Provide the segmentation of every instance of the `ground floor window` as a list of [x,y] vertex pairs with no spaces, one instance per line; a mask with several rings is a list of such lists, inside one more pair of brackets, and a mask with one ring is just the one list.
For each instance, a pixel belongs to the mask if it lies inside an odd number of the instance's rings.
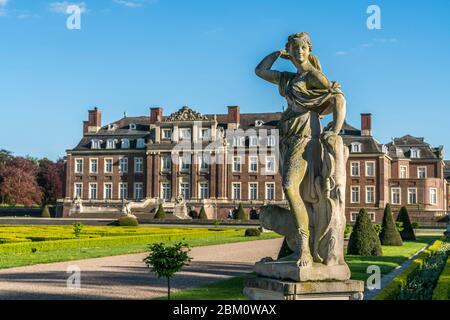
[[209,198],[209,187],[207,182],[201,182],[200,185],[200,199],[205,199]]
[[128,197],[128,184],[126,183],[120,183],[119,186],[119,198],[122,199],[127,199]]
[[266,200],[274,200],[275,198],[275,183],[267,183],[266,186]]
[[401,202],[401,189],[399,188],[392,188],[391,191],[391,200],[392,204],[399,205]]
[[190,183],[186,182],[182,182],[180,186],[180,195],[185,199],[190,199]]
[[257,200],[258,196],[258,184],[256,183],[250,183],[249,186],[249,200]]
[[163,199],[167,201],[171,199],[171,184],[168,182],[163,182],[161,186],[161,194]]
[[408,191],[408,204],[417,204],[417,189],[415,188],[409,188]]
[[135,183],[134,186],[134,199],[137,200],[142,200],[143,198],[143,183]]
[[240,200],[241,198],[241,184],[239,183],[232,183],[232,194],[233,200]]
[[97,184],[95,183],[91,183],[89,186],[89,199],[94,200],[98,199],[97,198]]
[[431,188],[430,191],[430,203],[433,205],[437,205],[437,189],[435,188]]
[[83,184],[81,183],[75,183],[74,194],[74,198],[82,198]]
[[352,187],[351,188],[351,203],[359,203],[360,201],[360,187],[358,186],[354,186]]
[[[352,222],[356,222],[357,218],[359,214],[359,212],[351,212],[350,215],[350,221]],[[368,212],[368,215],[371,221],[374,222],[376,221],[376,216],[374,212]]]
[[113,189],[112,183],[105,183],[104,186],[104,199],[107,200],[111,200],[112,198],[112,187]]

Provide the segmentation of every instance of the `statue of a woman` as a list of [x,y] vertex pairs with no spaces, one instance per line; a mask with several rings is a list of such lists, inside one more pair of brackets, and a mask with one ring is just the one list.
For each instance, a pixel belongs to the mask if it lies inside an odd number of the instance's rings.
[[[274,52],[264,58],[256,68],[256,74],[265,80],[278,85],[280,94],[287,99],[288,107],[283,113],[279,123],[280,137],[280,165],[283,189],[289,203],[296,229],[294,245],[290,247],[294,253],[283,260],[288,261],[297,261],[297,266],[306,267],[312,265],[313,261],[328,265],[343,264],[343,250],[339,233],[345,223],[344,209],[345,179],[345,149],[339,135],[345,119],[346,101],[338,83],[329,81],[322,72],[319,60],[311,54],[312,46],[309,35],[304,32],[290,35],[285,49]],[[297,69],[297,73],[276,71],[271,69],[277,58],[289,59]],[[322,132],[320,121],[321,116],[333,113],[333,122]]]

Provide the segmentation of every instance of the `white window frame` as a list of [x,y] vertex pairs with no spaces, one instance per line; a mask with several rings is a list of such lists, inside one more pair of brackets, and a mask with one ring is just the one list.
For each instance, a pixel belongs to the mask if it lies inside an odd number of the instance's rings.
[[[248,200],[254,200],[254,201],[258,200],[258,182],[257,182],[251,181],[253,182],[248,182]],[[252,196],[252,192],[256,192],[254,199]],[[252,187],[256,186],[256,189],[253,189]]]
[[[258,167],[258,156],[249,156],[248,167],[248,172],[253,173],[257,173],[259,168]],[[252,164],[256,164],[256,168],[254,171],[252,168]],[[254,160],[256,161],[253,161]]]
[[[375,166],[376,168],[376,162],[374,161],[366,161],[365,164],[365,173],[366,177],[375,177],[376,175],[376,171]],[[371,164],[373,167],[372,166],[373,173],[371,176],[368,171],[369,166],[367,165]]]
[[203,154],[198,156],[199,162],[199,171],[204,172],[208,172],[209,170],[211,159],[209,155]]
[[410,151],[410,158],[415,159],[421,158],[420,157],[420,150],[415,148],[412,148]]
[[[429,190],[430,200],[430,204],[435,206],[436,205],[438,204],[438,189],[436,188],[430,188]],[[434,190],[434,194],[433,196],[433,192]],[[433,198],[434,196],[434,200]]]
[[203,182],[199,182],[199,198],[202,199],[208,199],[209,197],[209,183],[205,181],[201,181]]
[[[77,198],[78,195],[80,199],[81,198],[83,197],[83,183],[77,182],[78,183],[74,183],[74,198]],[[80,189],[80,193],[79,196],[77,192],[78,190],[77,185],[78,186],[82,187]]]
[[[161,171],[164,172],[170,172],[172,167],[172,162],[171,155],[165,155],[161,156]],[[168,165],[166,168],[165,165]]]
[[91,149],[98,150],[96,149],[101,149],[101,145],[103,141],[99,139],[94,139],[92,140],[91,141]]
[[[182,140],[188,140],[192,139],[192,132],[191,128],[179,128],[179,139]],[[185,132],[189,132],[189,135],[184,135]]]
[[[366,204],[375,204],[376,200],[376,187],[372,185],[368,186],[366,186],[365,191]],[[369,196],[368,198],[369,193],[369,189],[373,189],[373,201],[369,201]]]
[[120,200],[127,199],[128,199],[128,183],[126,182],[120,182],[119,184],[118,193],[118,197]]
[[354,153],[362,153],[362,144],[358,142],[354,142],[352,143],[351,144],[351,152]]
[[[417,188],[408,188],[408,205],[416,205],[418,203],[418,199]],[[416,201],[414,202],[409,201],[411,200],[410,195],[412,194],[411,190],[414,190],[415,198]]]
[[[277,168],[276,161],[276,157],[274,156],[266,156],[265,166],[266,170],[266,173],[276,173],[276,166]],[[273,169],[269,169],[269,160],[273,159]]]
[[276,144],[276,137],[273,135],[268,135],[267,140],[267,146],[270,147],[274,147]]
[[183,155],[178,158],[179,160],[179,171],[182,172],[189,172],[191,167],[191,156],[189,155]]
[[[350,203],[355,204],[357,204],[361,202],[361,199],[360,186],[350,186]],[[358,192],[358,201],[354,201],[353,198],[353,188],[357,188]]]
[[[241,182],[232,182],[232,200],[241,200],[242,198],[242,193]],[[235,190],[236,192],[236,186],[238,186],[239,193],[239,197],[236,197]]]
[[259,140],[258,136],[250,136],[249,139],[249,146],[252,147],[257,147],[259,144]]
[[[186,181],[180,181],[179,188],[179,194],[181,197],[182,195],[185,200],[189,200],[191,198],[192,194],[191,186],[190,182]],[[186,195],[183,191],[184,191],[187,190],[187,198]],[[187,188],[185,187],[186,185],[187,187]]]
[[[171,199],[172,195],[171,184],[171,182],[161,182],[161,198],[167,201]],[[168,191],[167,192],[167,193],[164,192]]]
[[[98,198],[98,184],[96,183],[89,183],[89,194],[88,196],[89,200],[97,200]],[[93,186],[95,186],[95,197],[92,197],[92,194]]]
[[[84,160],[83,158],[75,158],[74,161],[74,173],[77,174],[83,174]],[[78,161],[81,161],[81,170],[78,170]]]
[[[114,162],[113,158],[105,158],[104,161],[104,173],[107,174],[112,174],[114,170]],[[108,166],[108,162],[111,161],[111,171],[107,170]]]
[[106,148],[107,149],[116,149],[117,139],[107,139]]
[[[359,214],[359,212],[350,212],[350,221],[352,222],[356,222],[356,220]],[[372,223],[376,221],[376,217],[375,212],[367,212]]]
[[[144,161],[143,157],[135,157],[134,160],[134,173],[142,174],[144,171]],[[141,161],[140,166],[139,166],[138,162]]]
[[[265,185],[265,200],[267,200],[271,201],[275,200],[276,196],[276,186],[275,182],[266,182]],[[269,185],[272,185],[273,187],[273,197],[271,200],[268,195],[269,195]]]
[[[417,171],[417,178],[420,179],[426,179],[427,177],[427,167],[425,166],[418,166]],[[421,169],[425,169],[423,170],[424,174],[424,177],[420,177],[420,173]]]
[[[241,156],[233,156],[232,172],[242,172],[242,161]],[[238,166],[238,170],[236,170],[236,166]],[[235,160],[239,159],[238,160],[238,161]]]
[[[105,183],[104,182],[103,189],[103,199],[106,200],[112,200],[113,198],[113,183],[109,182]],[[107,192],[106,194],[107,188],[107,186],[110,186],[110,195],[111,196],[107,197]]]
[[[399,178],[402,179],[408,179],[408,166],[400,166],[399,173]],[[405,175],[406,176],[402,177],[402,168],[406,169],[405,170]]]
[[[89,173],[92,174],[97,174],[98,172],[98,162],[99,164],[98,158],[90,158],[89,161]],[[95,166],[96,168],[95,172],[93,169],[92,171],[92,165],[95,160],[96,164]]]
[[[142,200],[144,195],[143,183],[141,182],[135,182],[133,185],[133,198],[136,200]],[[138,196],[138,190],[140,190],[141,194],[139,198]],[[140,186],[140,188],[137,187]]]
[[[165,140],[172,140],[172,134],[173,136],[172,129],[163,128],[162,131],[162,139]],[[166,133],[170,133],[167,135],[166,137]]]
[[[351,161],[350,164],[350,173],[352,177],[359,177],[361,173],[361,166],[359,161]],[[358,165],[357,166],[357,174],[354,174],[353,170],[354,164]]]
[[[391,187],[391,203],[394,205],[400,205],[401,203],[401,188],[399,187]],[[395,200],[394,197],[394,191],[398,191],[399,199],[398,199],[399,201],[397,202],[393,200]]]
[[[128,157],[122,157],[120,158],[119,159],[119,173],[128,173],[129,169],[129,162]],[[124,166],[126,170],[121,170],[123,169],[122,166]]]
[[199,130],[199,138],[202,140],[210,140],[211,138],[211,129],[209,128],[201,128],[201,130]]

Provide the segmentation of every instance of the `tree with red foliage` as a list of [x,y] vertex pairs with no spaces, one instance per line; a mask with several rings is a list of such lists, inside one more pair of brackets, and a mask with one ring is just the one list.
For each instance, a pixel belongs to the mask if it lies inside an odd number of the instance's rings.
[[16,205],[17,204],[28,206],[41,203],[42,196],[42,192],[37,183],[36,178],[36,167],[33,162],[21,157],[11,157],[6,159],[0,168],[0,195],[2,202]]
[[55,204],[58,198],[62,198],[63,194],[64,161],[61,159],[56,162],[56,163],[45,158],[39,161],[39,168],[37,176],[37,181],[42,191],[43,195],[42,203],[45,205],[50,203],[51,204]]

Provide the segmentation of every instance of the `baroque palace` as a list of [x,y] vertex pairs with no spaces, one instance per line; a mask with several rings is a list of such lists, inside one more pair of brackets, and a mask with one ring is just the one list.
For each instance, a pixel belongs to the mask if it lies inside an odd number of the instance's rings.
[[[267,204],[275,204],[288,207],[281,185],[281,180],[278,170],[278,137],[276,127],[282,113],[240,113],[240,106],[229,106],[227,114],[200,114],[187,107],[165,117],[162,108],[150,108],[150,116],[126,117],[103,127],[100,109],[89,110],[88,120],[83,123],[83,137],[76,147],[67,151],[66,164],[65,199],[60,201],[60,214],[65,217],[75,215],[94,217],[121,214],[125,208],[138,216],[153,214],[160,202],[170,214],[182,202],[188,209],[199,211],[203,205],[209,218],[214,219],[226,218],[241,202],[247,212]],[[354,222],[359,209],[366,208],[374,222],[381,222],[385,205],[390,202],[395,213],[402,205],[407,207],[414,222],[438,222],[448,211],[449,185],[446,181],[446,173],[442,147],[432,147],[421,138],[410,136],[392,139],[391,143],[381,144],[372,135],[372,114],[361,114],[361,130],[346,124],[341,134],[350,151],[347,167],[346,208],[347,221]]]

